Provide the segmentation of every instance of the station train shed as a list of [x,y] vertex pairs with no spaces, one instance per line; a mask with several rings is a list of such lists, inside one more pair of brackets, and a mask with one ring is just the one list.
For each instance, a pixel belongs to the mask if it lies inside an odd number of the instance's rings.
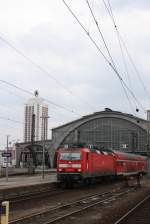
[[[62,145],[78,143],[96,144],[100,147],[103,147],[109,149],[120,150],[125,152],[138,153],[144,155],[149,155],[148,140],[148,124],[147,120],[142,119],[131,114],[123,113],[118,111],[114,111],[106,107],[105,110],[100,112],[96,112],[92,114],[85,116],[56,128],[52,129],[52,139],[45,142],[46,155],[50,157],[50,166],[52,167],[54,166],[55,154],[56,150]],[[17,157],[17,161],[18,167],[22,155],[27,147],[31,143],[18,143],[16,147]],[[42,141],[38,141],[34,147],[34,151],[37,156],[38,160],[41,161],[42,153]]]

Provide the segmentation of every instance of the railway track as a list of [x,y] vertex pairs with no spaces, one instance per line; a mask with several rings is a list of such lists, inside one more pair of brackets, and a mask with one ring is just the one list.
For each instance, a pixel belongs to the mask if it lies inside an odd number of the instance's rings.
[[37,195],[41,193],[48,192],[54,190],[58,189],[57,188],[57,186],[51,186],[51,187],[47,185],[46,186],[34,185],[36,186],[27,187],[13,188],[13,190],[7,189],[3,192],[2,190],[0,193],[0,202],[6,200],[13,200],[21,198],[24,198],[30,196],[30,197],[36,195]]
[[[43,199],[44,198],[48,198],[46,197],[57,195],[65,192],[69,192],[73,190],[71,189],[65,189],[54,187],[56,188],[49,189],[45,188],[47,189],[41,189],[41,190],[39,189],[34,192],[32,192],[18,193],[17,195],[13,195],[10,197],[6,197],[2,200],[3,199],[0,199],[0,203],[5,200],[8,200],[10,202],[11,206],[17,205],[18,204],[22,202],[27,202],[33,199],[37,200],[41,198]],[[121,181],[120,183],[122,183]]]
[[111,203],[112,201],[117,200],[117,199],[132,190],[130,189],[125,189],[127,190],[115,192],[111,191],[106,192],[92,195],[81,199],[74,202],[63,205],[61,205],[45,209],[37,213],[34,213],[27,216],[25,216],[15,220],[12,220],[8,223],[11,224],[27,224],[25,223],[32,224],[30,223],[35,224],[33,223],[40,224],[47,224],[56,223],[57,221],[61,221],[70,216],[75,215],[83,211],[93,207],[97,205],[106,205],[107,203]]
[[[43,190],[44,189],[33,192],[29,192],[25,194],[19,194],[9,198],[9,197],[4,199],[7,200],[8,200],[10,204],[10,210],[11,208],[10,217],[12,213],[20,208],[20,204],[26,207],[29,206],[31,206],[31,203],[32,205],[34,200],[34,203],[38,202],[41,198],[42,200],[47,198],[54,197],[56,195],[57,195],[61,194],[65,192],[65,190],[59,189],[49,189]],[[3,200],[1,198],[0,203],[1,204]]]
[[54,196],[55,194],[59,194],[64,192],[64,190],[52,189],[54,190],[45,190],[32,193],[28,193],[28,195],[23,195],[14,197],[10,199],[10,204],[12,204],[12,205],[27,201],[34,199],[39,199],[45,197]]
[[135,206],[131,209],[118,220],[113,224],[150,224],[150,195],[146,197]]

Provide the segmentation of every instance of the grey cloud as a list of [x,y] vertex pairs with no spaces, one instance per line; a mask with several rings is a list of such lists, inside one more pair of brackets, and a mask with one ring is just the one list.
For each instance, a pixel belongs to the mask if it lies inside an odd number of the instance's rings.
[[122,0],[123,1],[119,0],[110,0],[111,6],[112,4],[113,9],[117,8],[120,9],[135,8],[133,9],[139,8],[140,10],[143,9],[147,9],[147,7],[150,7],[150,1],[148,0],[133,0],[135,1],[129,0],[124,0],[126,1]]
[[[34,19],[31,27],[28,23],[24,32],[18,30],[14,40],[15,46],[22,50],[23,52],[44,68],[72,92],[74,96],[72,96],[68,93],[59,85],[54,81],[27,61],[7,47],[2,46],[0,54],[2,59],[0,66],[0,77],[24,88],[33,91],[38,88],[41,96],[50,100],[58,104],[63,105],[72,109],[76,109],[78,113],[85,115],[95,111],[103,110],[104,107],[110,107],[114,109],[132,113],[120,83],[117,77],[98,52],[67,11],[59,5],[57,0],[58,7],[60,7],[58,14],[57,9],[54,14],[43,21],[40,20],[34,24]],[[111,3],[115,13],[119,18],[120,27],[127,35],[126,42],[140,71],[143,72],[143,78],[148,88],[150,84],[149,77],[149,27],[138,27],[137,19],[129,12],[136,8],[141,14],[138,20],[142,19],[145,15],[143,9],[149,8],[149,1],[119,1],[112,0]],[[115,37],[112,33],[112,24],[108,24],[106,12],[103,12],[102,24],[105,32],[105,36],[110,47],[114,58],[116,59],[119,69],[130,87],[127,76],[125,75],[118,43],[114,41]],[[10,106],[12,110],[10,114],[13,118],[23,119],[23,113],[20,112],[29,96],[13,89],[14,93],[24,97],[22,99],[12,95],[3,92],[0,101],[1,105]],[[50,122],[50,128],[77,118],[78,116],[65,111],[50,104],[49,111],[51,117]],[[132,87],[140,100],[148,107],[149,103],[144,100],[145,96],[141,87],[139,81],[129,64],[131,76]],[[93,105],[95,110],[92,111],[86,104],[82,102],[81,98]],[[79,9],[80,2],[79,0],[76,10],[82,14],[82,8]],[[89,20],[89,15],[84,14],[87,24]],[[147,17],[142,20],[141,24],[149,18],[147,13]],[[98,34],[93,36],[99,41]],[[8,32],[8,39],[12,37]],[[95,34],[95,28],[91,31]],[[18,113],[14,111],[18,108]],[[50,11],[48,15],[52,15]],[[131,20],[133,24],[129,24]],[[15,135],[18,134],[17,129]],[[22,131],[20,126],[19,130]],[[49,4],[49,10],[51,9]],[[140,31],[142,34],[140,37]]]

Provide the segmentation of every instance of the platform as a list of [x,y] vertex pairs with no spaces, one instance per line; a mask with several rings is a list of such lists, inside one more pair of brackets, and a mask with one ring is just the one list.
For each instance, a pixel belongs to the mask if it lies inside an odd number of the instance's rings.
[[[20,168],[8,167],[8,172],[10,177],[11,176],[22,175],[29,174],[29,169],[27,168]],[[6,168],[4,168],[0,167],[0,177],[5,177],[6,175]],[[56,172],[56,169],[45,169],[45,173],[49,173]],[[35,169],[35,173],[37,174],[42,172],[42,166],[41,168],[37,168]]]
[[6,177],[0,178],[0,191],[4,190],[5,189],[12,188],[16,188],[25,186],[26,187],[28,186],[41,184],[48,183],[53,183],[57,181],[56,178],[56,174],[52,169],[52,173],[50,170],[49,173],[45,173],[45,177],[46,178],[42,179],[42,173],[28,176],[29,175],[10,176],[8,177],[8,181],[6,181]]

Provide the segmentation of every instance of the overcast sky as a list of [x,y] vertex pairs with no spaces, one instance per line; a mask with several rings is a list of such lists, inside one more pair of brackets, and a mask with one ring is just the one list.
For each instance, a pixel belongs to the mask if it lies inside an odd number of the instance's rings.
[[[65,6],[61,0],[0,0],[0,37],[2,37],[10,43],[47,72],[42,71],[16,52],[1,39],[0,40],[0,79],[8,82],[32,92],[38,88],[40,96],[61,106],[65,107],[64,110],[49,103],[49,137],[52,128],[63,124],[91,113],[102,110],[106,107],[128,113],[134,113],[137,106],[140,110],[136,115],[144,118],[146,115],[139,105],[136,105],[130,94],[129,96],[132,103],[132,109],[129,104],[119,80],[76,21]],[[150,22],[150,1],[146,0],[132,1],[110,0],[115,20],[119,31],[128,49],[144,83],[147,90],[149,90],[150,82],[150,69],[149,65],[150,55],[150,30],[149,26]],[[144,93],[144,89],[127,56],[125,50],[122,45],[128,72],[124,68],[121,52],[114,27],[102,0],[89,0],[100,27],[113,58],[123,79],[136,96],[145,109],[150,109],[150,97]],[[24,122],[24,105],[31,96],[1,82],[0,83],[0,118],[12,119],[20,122]],[[99,34],[93,21],[85,0],[65,0],[69,5],[94,39],[106,56],[107,54]],[[0,119],[0,147],[3,148],[6,144],[6,135],[10,134],[10,141],[23,140],[23,124],[13,122],[9,120]]]

